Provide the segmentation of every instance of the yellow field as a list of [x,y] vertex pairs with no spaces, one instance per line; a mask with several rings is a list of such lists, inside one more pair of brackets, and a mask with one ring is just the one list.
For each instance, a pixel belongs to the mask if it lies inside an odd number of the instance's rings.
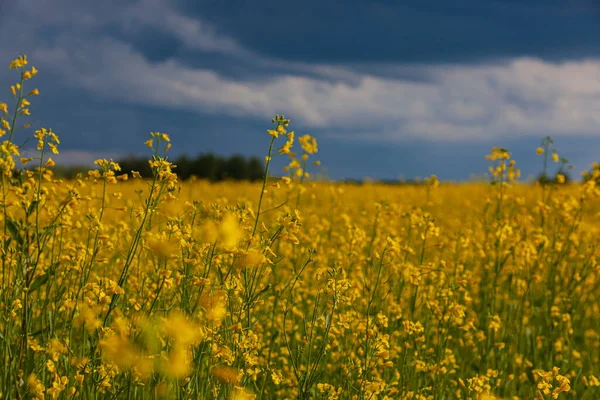
[[[600,291],[598,191],[593,179],[584,184],[518,185],[518,172],[507,151],[495,148],[489,157],[493,184],[440,185],[434,177],[419,186],[351,185],[312,182],[309,173],[318,144],[310,137],[294,138],[286,119],[278,117],[264,139],[270,157],[290,157],[286,178],[270,178],[259,184],[237,183],[178,182],[173,167],[163,155],[170,142],[169,135],[154,133],[146,144],[152,149],[153,178],[145,180],[109,161],[98,160],[98,168],[80,179],[66,183],[55,179],[45,153],[57,153],[58,139],[51,130],[37,129],[39,167],[23,173],[14,173],[20,144],[30,132],[15,129],[32,96],[23,87],[33,74],[22,57],[11,65],[21,73],[20,85],[13,88],[16,106],[0,105],[0,115],[4,111],[2,154],[0,332],[0,390],[2,399],[44,398],[293,399],[600,399]],[[538,152],[548,157],[548,147]]]

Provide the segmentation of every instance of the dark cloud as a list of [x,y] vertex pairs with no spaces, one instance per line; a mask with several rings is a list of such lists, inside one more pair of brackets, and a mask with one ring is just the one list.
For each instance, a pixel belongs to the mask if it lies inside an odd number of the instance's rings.
[[179,4],[182,10],[190,15],[206,18],[248,47],[259,52],[291,60],[339,62],[470,62],[526,55],[555,60],[600,53],[597,37],[600,32],[599,14],[590,10],[591,3],[580,1],[569,2],[547,1],[484,1],[473,0],[451,1],[353,1],[325,2],[316,0],[282,2],[273,0],[251,1],[242,0],[225,2],[180,0]]

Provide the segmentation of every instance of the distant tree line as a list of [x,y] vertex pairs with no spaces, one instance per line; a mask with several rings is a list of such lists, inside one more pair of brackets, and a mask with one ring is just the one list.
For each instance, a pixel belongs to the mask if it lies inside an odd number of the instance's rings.
[[[556,172],[554,175],[548,175],[541,173],[536,177],[536,182],[542,185],[554,184],[559,183],[572,183],[572,178],[570,174],[566,172]],[[563,178],[559,178],[560,175]]]
[[[257,181],[263,179],[265,166],[263,161],[257,157],[247,157],[237,154],[225,157],[209,153],[204,153],[192,158],[185,154],[170,160],[177,166],[174,170],[182,181],[194,176],[212,181],[235,180]],[[122,173],[129,173],[133,170],[139,172],[143,177],[148,178],[152,176],[147,157],[132,155],[116,161],[121,165]],[[98,168],[94,166],[83,166],[79,165],[67,166],[58,165],[53,168],[54,174],[57,178],[68,179],[75,179],[79,173],[86,177],[88,170]]]
[[[185,180],[193,176],[202,179],[206,179],[211,181],[234,180],[240,180],[253,181],[262,180],[265,166],[262,160],[257,157],[247,157],[237,154],[231,156],[225,157],[209,153],[204,153],[192,158],[185,154],[170,160],[177,166],[174,170],[180,179]],[[138,171],[144,177],[151,177],[152,173],[148,163],[148,157],[130,156],[126,158],[118,160],[123,172]]]

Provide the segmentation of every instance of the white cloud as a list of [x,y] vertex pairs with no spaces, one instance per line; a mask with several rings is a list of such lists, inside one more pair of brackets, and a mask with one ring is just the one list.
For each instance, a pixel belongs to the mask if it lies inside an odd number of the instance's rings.
[[190,49],[228,54],[233,54],[248,53],[234,39],[218,33],[214,27],[202,20],[189,17],[176,11],[166,2],[159,0],[140,0],[135,3],[125,8],[124,12],[120,14],[120,19],[125,27],[136,27],[140,24],[144,24],[156,29],[173,34],[185,44]]
[[[283,112],[309,127],[324,128],[341,136],[371,140],[398,140],[417,137],[433,140],[487,139],[499,136],[540,135],[597,135],[600,131],[600,60],[591,59],[557,63],[531,58],[514,58],[495,65],[423,65],[418,73],[420,80],[410,79],[410,67],[385,65],[386,75],[380,75],[365,68],[294,63],[262,56],[244,48],[233,39],[219,33],[204,21],[182,15],[159,0],[143,0],[126,9],[120,16],[110,17],[101,12],[81,19],[88,25],[102,20],[128,24],[146,24],[174,34],[189,48],[208,52],[215,51],[234,57],[245,57],[267,71],[277,68],[286,71],[258,81],[228,78],[211,69],[193,68],[175,60],[151,63],[127,43],[97,35],[63,35],[52,44],[37,47],[31,56],[41,66],[64,76],[64,82],[115,100],[168,108],[268,119],[277,112]],[[49,18],[63,21],[64,15]]]

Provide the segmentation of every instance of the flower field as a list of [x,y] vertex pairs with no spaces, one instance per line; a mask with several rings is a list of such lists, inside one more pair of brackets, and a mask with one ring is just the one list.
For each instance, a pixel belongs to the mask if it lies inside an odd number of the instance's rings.
[[[122,171],[113,160],[96,160],[96,168],[72,182],[54,178],[52,155],[59,153],[60,139],[50,128],[28,127],[29,107],[39,93],[30,79],[38,73],[22,56],[11,63],[17,82],[12,88],[12,100],[0,104],[2,142],[0,164],[2,172],[0,252],[0,399],[596,399],[600,398],[600,210],[595,171],[585,183],[563,184],[564,180],[536,185],[519,183],[518,167],[507,150],[495,147],[489,155],[491,183],[443,184],[433,176],[420,185],[347,184],[316,182],[311,177],[318,151],[317,140],[308,135],[295,137],[290,121],[279,115],[264,130],[266,175],[262,183],[178,181],[175,168],[166,156],[172,139],[165,133],[152,133],[146,143],[153,176],[143,177],[134,171]],[[560,161],[549,140],[537,151],[545,167]],[[24,158],[18,145],[30,137],[37,146],[38,157]],[[284,171],[272,171],[271,160],[279,156],[290,160]]]

